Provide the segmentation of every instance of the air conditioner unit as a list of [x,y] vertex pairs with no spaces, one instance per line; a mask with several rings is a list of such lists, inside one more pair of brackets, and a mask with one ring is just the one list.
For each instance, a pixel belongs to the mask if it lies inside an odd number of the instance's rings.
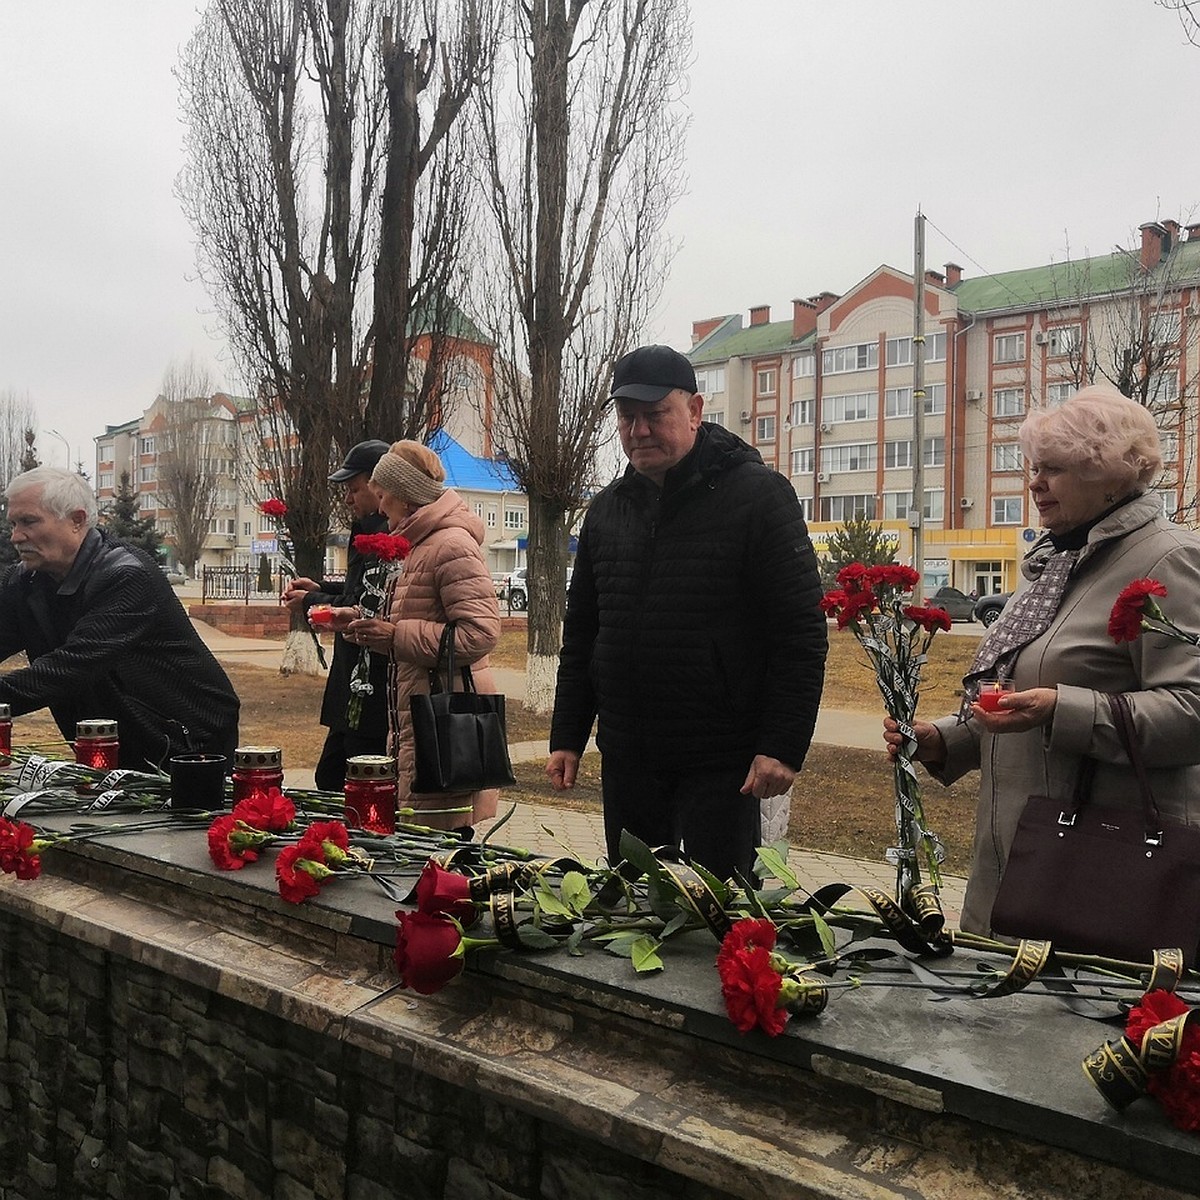
[[829,479],[828,473],[824,472],[818,472],[816,476],[816,481],[819,483],[826,483]]
[[979,389],[968,389],[966,393],[966,398],[968,401],[977,402],[983,400],[983,392]]
[[831,424],[827,423],[821,423],[819,428],[821,433],[831,433],[833,428]]
[[969,497],[962,497],[960,500],[960,508],[965,510],[973,507],[973,499]]
[[740,414],[740,419],[742,423],[749,423],[752,418],[752,414],[750,410],[742,410]]
[[1034,345],[1046,345],[1049,340],[1049,334],[1045,332],[1039,332],[1034,335]]
[[793,428],[793,423],[789,420],[784,420],[782,427],[785,432],[790,432]]

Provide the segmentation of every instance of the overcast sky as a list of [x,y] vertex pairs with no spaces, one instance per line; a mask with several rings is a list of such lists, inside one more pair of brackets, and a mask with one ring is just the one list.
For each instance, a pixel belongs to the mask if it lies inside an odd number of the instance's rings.
[[[692,0],[695,63],[690,75],[689,190],[672,213],[670,229],[680,246],[650,338],[688,347],[692,320],[770,303],[774,319],[788,317],[792,298],[848,288],[883,262],[911,270],[913,217],[919,205],[928,217],[927,265],[956,261],[972,276],[1109,250],[1147,220],[1200,213],[1200,172],[1195,151],[1200,49],[1186,45],[1176,17],[1148,0],[910,0]],[[153,400],[169,360],[195,354],[232,390],[241,386],[224,356],[205,293],[194,277],[192,237],[171,190],[183,157],[173,66],[196,21],[197,0],[0,0],[0,265],[0,389],[29,393],[45,430],[56,429],[91,464],[95,434],[137,415]],[[64,444],[48,433],[38,441],[45,462],[63,465]]]

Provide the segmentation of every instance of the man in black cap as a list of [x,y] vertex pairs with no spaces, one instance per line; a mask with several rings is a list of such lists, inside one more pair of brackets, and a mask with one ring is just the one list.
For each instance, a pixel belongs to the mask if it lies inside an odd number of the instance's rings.
[[601,756],[606,838],[610,862],[619,861],[622,828],[653,846],[674,845],[723,880],[738,872],[749,879],[760,837],[760,802],[788,792],[810,744],[821,696],[827,643],[817,564],[795,491],[753,448],[724,428],[701,422],[703,403],[690,360],[667,346],[647,346],[625,355],[615,365],[612,390],[620,438],[630,467],[592,501],[583,523],[564,625],[547,772],[555,789],[572,788],[594,719]]
[[[350,676],[361,650],[347,642],[342,634],[337,632],[319,721],[329,730],[315,773],[316,786],[323,790],[342,791],[345,783],[346,762],[349,757],[370,754],[381,755],[387,753],[386,656],[371,652],[369,678],[373,691],[364,695],[356,726],[351,728],[347,713],[350,697]],[[376,500],[369,486],[370,475],[381,457],[389,450],[389,444],[380,440],[366,440],[351,447],[341,467],[329,476],[330,483],[345,485],[345,503],[351,515],[346,581],[340,585],[300,578],[291,581],[282,601],[292,611],[308,612],[315,604],[347,609],[358,605],[362,597],[365,560],[353,547],[355,535],[387,532],[387,520],[378,513]]]

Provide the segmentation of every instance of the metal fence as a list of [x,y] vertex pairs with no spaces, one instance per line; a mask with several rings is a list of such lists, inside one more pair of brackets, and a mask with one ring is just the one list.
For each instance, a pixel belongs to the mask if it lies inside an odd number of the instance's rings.
[[202,602],[240,601],[248,605],[251,599],[278,598],[283,589],[285,578],[283,574],[272,574],[270,588],[266,591],[258,590],[259,570],[247,565],[231,567],[204,567],[202,575]]

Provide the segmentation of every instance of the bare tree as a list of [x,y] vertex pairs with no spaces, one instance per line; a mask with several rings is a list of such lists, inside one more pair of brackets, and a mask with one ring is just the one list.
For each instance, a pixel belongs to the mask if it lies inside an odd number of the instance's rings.
[[508,69],[495,73],[481,103],[484,170],[500,260],[499,271],[481,279],[481,313],[498,348],[493,434],[529,499],[529,565],[528,702],[540,712],[550,707],[561,620],[568,526],[593,486],[597,448],[606,435],[607,378],[614,357],[631,347],[657,297],[671,254],[661,235],[665,216],[682,187],[683,118],[676,103],[691,45],[686,0],[513,0],[509,7]]
[[1176,12],[1187,39],[1193,45],[1200,46],[1200,4],[1195,0],[1158,0],[1158,5],[1168,10]]
[[[332,461],[367,432],[387,437],[424,432],[430,408],[400,383],[411,375],[405,356],[414,321],[433,324],[443,310],[459,221],[452,206],[466,189],[450,173],[465,170],[463,155],[451,153],[448,136],[480,65],[489,0],[408,0],[396,6],[383,0],[211,0],[179,68],[188,131],[188,162],[177,189],[199,241],[199,267],[247,380],[253,381],[264,410],[286,417],[289,448],[280,456],[281,444],[269,429],[262,462],[275,494],[286,503],[298,570],[313,575],[321,564],[331,508],[327,478]],[[380,384],[371,383],[372,348],[383,355]],[[413,250],[414,234],[424,237],[436,230],[433,244]],[[439,34],[445,26],[454,32],[445,44]]]
[[36,429],[38,425],[38,415],[28,393],[18,393],[15,389],[7,388],[0,395],[0,490],[6,487],[9,481],[22,470],[22,458],[26,449],[26,431]]
[[214,416],[212,398],[215,388],[211,374],[192,357],[183,363],[172,362],[164,374],[159,402],[162,421],[156,487],[164,507],[172,511],[176,554],[186,573],[194,576],[215,512],[221,480],[222,443],[221,432],[225,424]]

